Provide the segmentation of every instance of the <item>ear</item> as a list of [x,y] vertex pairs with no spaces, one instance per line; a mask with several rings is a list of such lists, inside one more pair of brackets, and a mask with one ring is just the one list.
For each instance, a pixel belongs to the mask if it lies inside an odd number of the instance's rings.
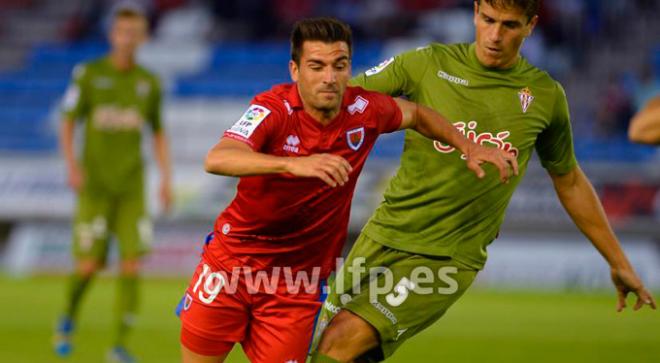
[[477,24],[477,20],[479,12],[479,5],[478,1],[475,0],[474,3],[474,10],[473,23],[475,27]]
[[531,35],[537,24],[539,19],[538,15],[535,15],[529,22],[527,26],[527,31],[525,36],[528,37]]
[[298,82],[299,74],[299,68],[295,61],[291,60],[289,62],[289,68],[290,76],[293,81],[294,82]]

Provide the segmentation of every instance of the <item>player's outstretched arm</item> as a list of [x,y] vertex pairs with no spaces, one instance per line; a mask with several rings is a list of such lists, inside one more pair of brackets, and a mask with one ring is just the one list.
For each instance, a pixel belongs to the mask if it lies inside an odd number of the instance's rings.
[[302,157],[279,157],[254,151],[250,146],[243,142],[224,137],[208,152],[205,162],[206,171],[213,174],[229,176],[244,176],[270,174],[289,173],[295,176],[318,178],[333,187],[345,184],[349,179],[349,175],[352,170],[350,163],[340,156],[329,154],[318,154]]
[[75,120],[65,118],[61,123],[59,135],[59,146],[65,162],[67,170],[68,185],[75,191],[78,192],[83,184],[83,175],[75,156],[74,147]]
[[455,147],[467,156],[467,166],[480,178],[484,178],[485,172],[479,165],[485,162],[495,165],[498,169],[500,174],[500,178],[503,182],[507,182],[511,175],[518,175],[518,165],[516,157],[512,154],[496,148],[488,148],[477,144],[469,140],[462,134],[445,118],[430,108],[398,98],[394,98],[401,111],[403,117],[400,129],[404,129],[408,128],[413,129],[425,136],[432,139],[437,140]]
[[660,144],[660,96],[656,96],[645,105],[645,107],[636,114],[631,121],[628,132],[630,140],[637,143],[650,144]]
[[617,290],[618,298],[617,311],[621,311],[626,305],[625,300],[628,293],[633,292],[638,298],[633,310],[639,310],[645,303],[656,309],[655,302],[651,294],[647,291],[628,260],[610,226],[598,197],[588,179],[578,165],[572,171],[562,175],[550,174],[557,194],[563,206],[577,226],[592,243],[610,265],[612,279]]

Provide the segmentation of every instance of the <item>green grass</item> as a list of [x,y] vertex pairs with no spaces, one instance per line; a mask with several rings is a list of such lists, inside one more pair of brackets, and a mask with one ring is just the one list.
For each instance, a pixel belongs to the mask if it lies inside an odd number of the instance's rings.
[[[448,313],[442,320],[404,345],[388,362],[639,362],[660,362],[660,312],[648,310],[633,313],[629,310],[618,314],[614,311],[615,298],[612,293],[596,294],[509,292],[471,290]],[[51,354],[50,340],[53,323],[62,304],[65,282],[64,278],[44,277],[16,280],[0,277],[0,362],[25,363],[65,362]],[[172,312],[186,284],[185,280],[148,280],[143,283],[142,311],[130,347],[143,363],[179,362],[178,333],[179,323]],[[75,353],[67,362],[91,363],[102,362],[110,340],[115,285],[112,279],[103,278],[95,282],[83,306],[75,342]],[[226,362],[248,362],[237,346]]]

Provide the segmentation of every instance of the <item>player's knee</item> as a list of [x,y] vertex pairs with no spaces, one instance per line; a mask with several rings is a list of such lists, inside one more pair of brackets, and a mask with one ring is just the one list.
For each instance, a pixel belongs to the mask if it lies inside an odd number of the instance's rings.
[[319,346],[318,351],[323,354],[343,362],[353,361],[362,354],[378,345],[378,335],[375,329],[367,322],[358,316],[348,311],[343,310],[334,317],[325,331]]
[[81,275],[88,278],[92,277],[96,272],[99,268],[99,265],[97,261],[90,259],[86,259],[78,262],[77,267],[77,272]]
[[127,259],[120,262],[120,270],[123,275],[128,275],[133,276],[138,274],[140,269],[140,261],[137,259]]

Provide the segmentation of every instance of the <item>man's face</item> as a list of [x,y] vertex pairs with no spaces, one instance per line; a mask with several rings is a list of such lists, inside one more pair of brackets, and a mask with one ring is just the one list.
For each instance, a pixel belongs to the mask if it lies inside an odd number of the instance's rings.
[[538,20],[538,16],[534,16],[529,22],[522,9],[514,8],[496,8],[481,0],[480,6],[476,1],[474,7],[474,22],[476,30],[476,53],[479,60],[486,67],[505,69],[514,65],[517,61],[520,49],[525,38],[531,34]]
[[304,41],[300,59],[300,64],[290,61],[289,66],[292,79],[298,84],[298,89],[303,102],[306,106],[324,113],[337,111],[341,104],[346,87],[351,75],[351,66],[349,48],[347,43],[343,42],[325,43],[321,41]]
[[145,19],[138,17],[130,18],[118,18],[114,20],[110,33],[109,38],[113,51],[125,53],[133,54],[142,43],[146,40],[147,34],[147,24]]

